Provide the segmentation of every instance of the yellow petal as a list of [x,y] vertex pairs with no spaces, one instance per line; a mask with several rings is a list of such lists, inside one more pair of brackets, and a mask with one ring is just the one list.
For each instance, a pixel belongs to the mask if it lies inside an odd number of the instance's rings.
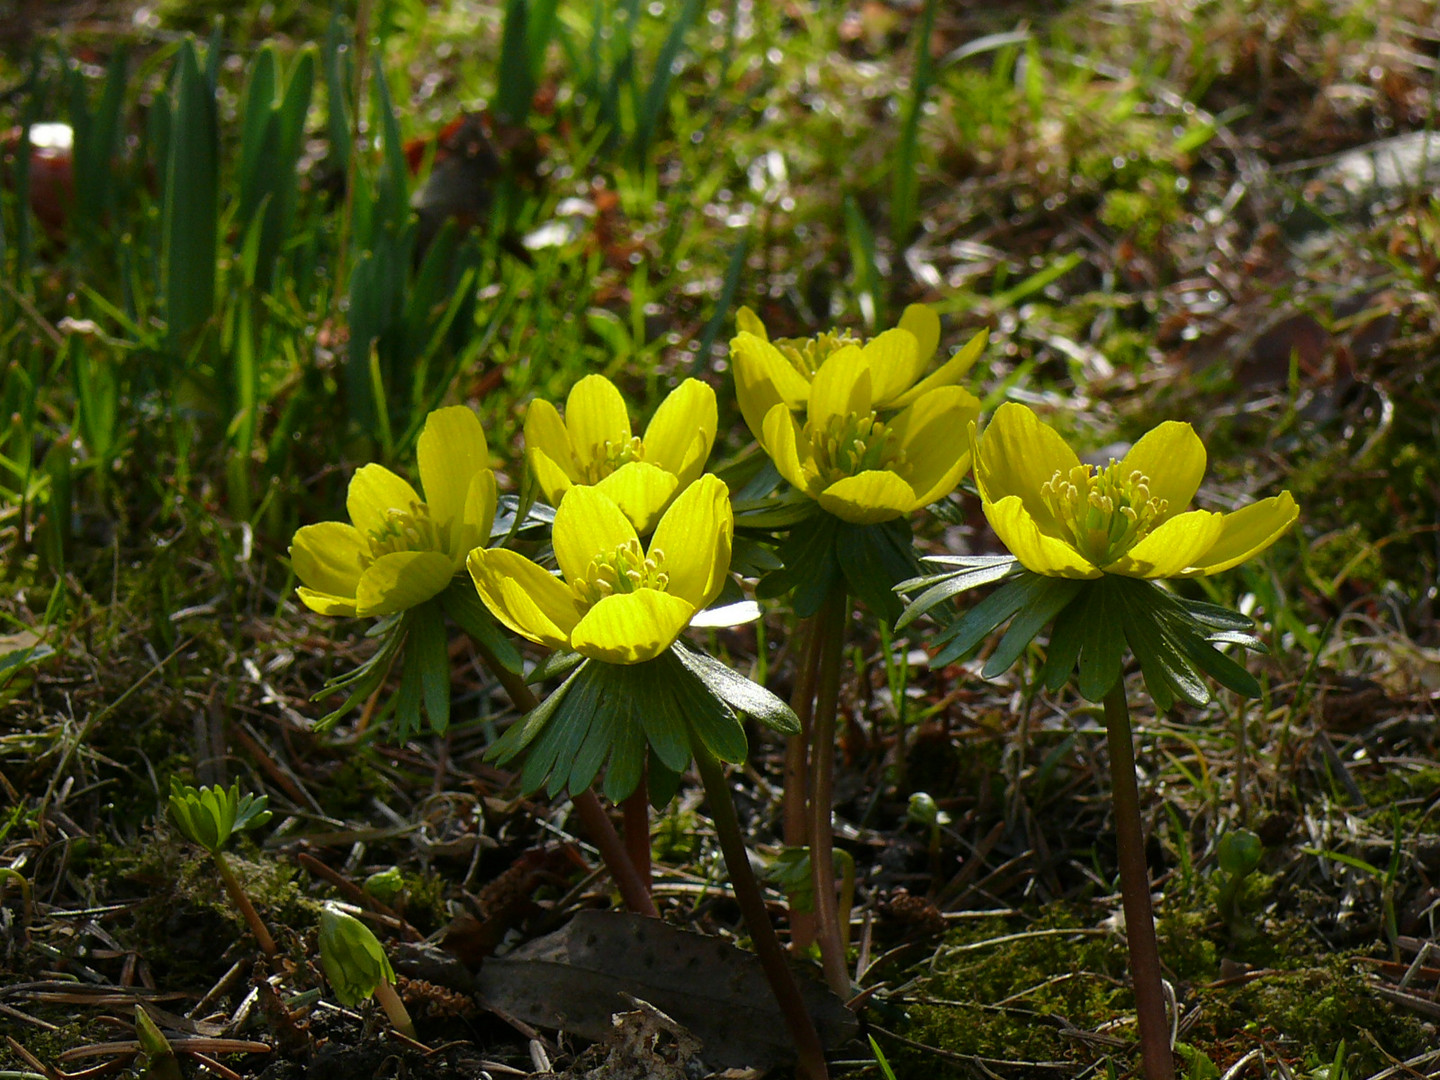
[[552,496],[550,490],[546,489],[546,495],[554,506],[569,483],[580,482],[582,477],[576,466],[569,433],[558,411],[548,400],[536,399],[528,405],[524,426],[524,439],[527,457],[537,452],[546,456],[568,481]]
[[305,606],[316,613],[329,616],[346,617],[356,615],[356,603],[354,597],[342,597],[319,592],[302,586],[297,589],[297,595]]
[[732,340],[730,346],[737,400],[746,423],[757,440],[761,439],[764,419],[774,405],[782,402],[792,409],[802,409],[809,397],[810,383],[767,339],[743,331]]
[[981,436],[974,463],[975,477],[983,502],[996,503],[1012,495],[1020,499],[1030,520],[1046,535],[1058,537],[1064,534],[1040,496],[1040,489],[1058,470],[1065,474],[1080,463],[1078,458],[1057,432],[1044,423],[1026,406],[1016,403],[1004,403],[996,412]]
[[384,555],[376,559],[361,575],[356,593],[356,614],[363,617],[391,614],[406,610],[434,597],[448,586],[457,568],[446,554],[430,551],[403,551]]
[[713,445],[714,433],[697,431],[692,438],[690,445],[681,459],[679,468],[674,470],[678,480],[677,490],[682,490],[690,485],[702,474]]
[[498,500],[496,481],[493,472],[487,468],[475,474],[471,479],[462,516],[453,529],[450,544],[450,555],[457,569],[472,548],[488,545]]
[[1187,567],[1191,566],[1213,547],[1223,528],[1223,514],[1197,510],[1175,515],[1155,528],[1112,563],[1103,568],[1106,572],[1132,577],[1155,578],[1174,577]]
[[594,462],[608,457],[607,446],[617,448],[628,442],[632,434],[628,411],[623,398],[613,384],[602,375],[588,375],[575,384],[567,399],[565,417],[570,443],[578,465],[583,469]]
[[566,493],[557,511],[552,529],[552,544],[557,561],[566,581],[573,584],[584,579],[589,566],[597,557],[611,555],[622,545],[638,539],[636,529],[614,501],[594,487],[574,486]]
[[876,524],[902,516],[918,506],[914,489],[892,471],[871,470],[837,480],[818,494],[817,500],[822,508],[845,521],[857,524]]
[[733,531],[733,514],[727,487],[718,477],[707,473],[678,496],[659,522],[648,551],[664,553],[663,569],[668,576],[667,592],[682,597],[698,610],[707,607],[721,590],[729,569]]
[[300,528],[294,536],[290,549],[291,563],[297,577],[304,586],[316,593],[354,598],[362,569],[361,558],[369,552],[368,540],[349,523],[325,522]]
[[919,370],[923,370],[938,347],[941,328],[939,317],[932,308],[923,304],[913,304],[906,307],[897,326],[912,333],[917,341]]
[[593,659],[612,664],[634,664],[655,658],[669,648],[688,624],[696,609],[681,597],[646,588],[632,593],[607,596],[591,607],[572,631],[570,642],[575,650]]
[[422,490],[433,521],[441,526],[463,515],[473,476],[490,466],[488,449],[482,425],[474,412],[466,406],[455,406],[431,411],[417,442],[417,462]]
[[906,329],[896,328],[885,332],[870,340],[862,349],[862,354],[870,369],[873,388],[873,404],[875,408],[888,408],[890,402],[910,387],[924,369],[915,335]]
[[647,427],[643,439],[645,460],[671,473],[679,475],[698,433],[707,438],[707,454],[718,428],[718,409],[714,389],[699,380],[691,378],[685,380],[668,395],[658,408]]
[[1042,575],[1070,578],[1097,578],[1103,573],[1066,542],[1044,534],[1029,514],[1020,498],[1012,495],[995,502],[982,501],[982,508],[992,528],[1007,548],[1025,568]]
[[760,440],[763,447],[771,457],[779,473],[796,489],[808,493],[810,477],[803,465],[812,458],[809,442],[788,408],[783,404],[776,404],[765,417]]
[[807,416],[813,430],[823,431],[832,417],[869,413],[873,407],[873,381],[868,362],[860,348],[850,345],[837,350],[824,360],[811,385]]
[[737,311],[736,318],[737,331],[750,333],[768,342],[768,333],[764,324],[756,314],[747,306],[743,306]]
[[594,489],[606,495],[632,523],[637,533],[642,534],[649,532],[678,488],[678,480],[675,475],[648,462],[634,461],[627,463],[595,485]]
[[575,482],[565,468],[544,451],[532,446],[527,449],[527,461],[531,475],[547,502],[553,506],[557,506],[565,494]]
[[1216,542],[1204,555],[1182,571],[1182,576],[1210,575],[1229,569],[1247,560],[1270,546],[1292,527],[1298,516],[1298,507],[1288,491],[1280,495],[1251,504],[1224,516],[1222,529]]
[[387,511],[394,509],[409,513],[414,505],[421,501],[419,496],[408,482],[380,464],[370,464],[357,469],[350,482],[347,495],[347,510],[353,524],[363,534],[369,535],[381,531],[387,525]]
[[511,630],[530,640],[554,649],[568,648],[570,632],[579,620],[582,613],[572,591],[560,580],[534,562],[506,549],[478,549],[471,552],[467,560],[467,566],[479,596],[495,617]]
[[902,408],[912,403],[922,395],[936,388],[957,383],[967,374],[983,351],[988,339],[988,329],[979,332],[947,362],[890,403],[890,408]]
[[1188,507],[1204,475],[1207,455],[1204,445],[1188,423],[1167,421],[1154,428],[1134,444],[1121,463],[1122,475],[1127,477],[1136,470],[1148,478],[1151,499],[1164,499],[1168,504],[1167,517],[1180,514]]
[[970,466],[969,426],[978,419],[980,404],[978,399],[961,387],[949,386],[935,389],[904,410],[891,422],[890,427],[909,465],[908,482],[914,490],[920,507],[928,505],[951,493]]

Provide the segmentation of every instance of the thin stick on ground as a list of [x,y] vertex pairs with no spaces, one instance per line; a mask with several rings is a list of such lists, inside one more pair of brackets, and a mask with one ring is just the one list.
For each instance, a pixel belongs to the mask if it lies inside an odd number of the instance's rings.
[[1151,901],[1148,867],[1146,863],[1128,705],[1121,677],[1104,698],[1122,897],[1131,972],[1134,988],[1145,1080],[1174,1080],[1175,1075],[1158,948]]
[[722,766],[698,740],[692,738],[692,749],[735,895],[753,942],[798,1054],[797,1074],[807,1080],[828,1080],[828,1069],[820,1040],[800,993],[768,914],[762,894],[751,867],[736,813]]

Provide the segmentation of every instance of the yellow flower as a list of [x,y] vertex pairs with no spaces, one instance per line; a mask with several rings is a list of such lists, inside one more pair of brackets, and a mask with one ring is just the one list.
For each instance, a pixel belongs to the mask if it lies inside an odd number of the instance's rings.
[[762,421],[760,441],[783,477],[836,517],[855,524],[876,524],[902,516],[948,495],[969,468],[970,450],[965,432],[979,414],[979,401],[964,388],[952,385],[925,386],[928,380],[891,402],[907,402],[896,416],[881,419],[876,386],[894,389],[890,378],[878,369],[874,342],[864,349],[851,344],[836,349],[820,365],[807,389],[805,423],[799,424],[786,401],[773,404]]
[[871,370],[871,407],[878,411],[903,409],[933,389],[958,383],[975,363],[988,337],[983,330],[935,372],[916,382],[937,348],[941,329],[938,316],[926,305],[914,304],[905,309],[898,326],[866,342],[839,330],[804,339],[778,339],[772,342],[762,321],[749,309],[742,306],[737,315],[738,334],[730,343],[737,398],[744,417],[754,436],[763,443],[763,425],[774,404],[783,403],[793,412],[805,409],[813,383],[828,358],[842,349],[859,349]]
[[974,449],[975,475],[985,514],[996,534],[1026,569],[1052,577],[1097,578],[1107,573],[1137,578],[1167,578],[1215,574],[1239,564],[1273,544],[1297,520],[1298,508],[1288,491],[1229,513],[1187,510],[1207,466],[1205,448],[1189,424],[1170,421],[1159,425],[1137,441],[1123,459],[1100,468],[1083,464],[1059,435],[1022,404],[1008,403],[999,408]]
[[626,404],[613,383],[598,374],[581,379],[568,395],[564,420],[550,402],[536,399],[528,409],[524,429],[528,461],[533,474],[547,500],[555,507],[573,486],[589,485],[605,493],[642,533],[647,533],[670,502],[700,476],[715,438],[718,422],[715,392],[700,380],[687,379],[668,395],[653,416],[642,437],[633,436]]
[[730,566],[733,519],[727,486],[714,475],[705,475],[684,490],[660,519],[647,550],[642,547],[635,528],[616,502],[598,487],[573,485],[561,500],[553,523],[552,543],[561,574],[557,577],[532,561],[508,549],[475,549],[467,563],[479,595],[498,620],[523,637],[557,650],[572,650],[604,663],[633,664],[651,660],[668,650],[696,614],[718,596]]
[[347,509],[352,523],[330,522],[302,527],[295,535],[290,551],[293,568],[302,583],[297,595],[309,609],[326,615],[369,616],[393,614],[419,605],[443,591],[463,565],[468,551],[488,540],[496,508],[496,486],[483,429],[477,416],[465,406],[438,409],[428,416],[417,446],[419,474],[425,497],[423,501],[408,482],[379,464],[368,464],[355,472],[348,488]]

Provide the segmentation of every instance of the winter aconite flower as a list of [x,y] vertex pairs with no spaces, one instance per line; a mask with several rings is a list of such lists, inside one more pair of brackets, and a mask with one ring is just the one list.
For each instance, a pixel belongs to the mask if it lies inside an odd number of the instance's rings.
[[1111,574],[1137,578],[1167,578],[1216,574],[1239,564],[1272,545],[1295,521],[1299,510],[1288,491],[1229,513],[1187,510],[1206,468],[1206,449],[1188,423],[1164,422],[1139,439],[1121,461],[1098,467],[1082,464],[1062,437],[1022,404],[1002,404],[974,447],[975,475],[985,514],[996,534],[1026,569],[1045,576],[1085,579]]
[[[954,385],[929,385],[929,379],[897,395],[913,378],[913,373],[898,381],[889,365],[891,353],[875,347],[887,337],[882,335],[863,349],[852,344],[841,345],[824,359],[808,385],[803,424],[796,419],[787,400],[770,405],[760,430],[760,441],[783,477],[836,517],[853,524],[876,524],[898,518],[949,495],[970,466],[970,451],[965,433],[979,415],[979,401],[965,389]],[[904,404],[897,415],[881,416],[881,408]],[[904,328],[890,332],[914,343],[914,336]]]
[[731,557],[733,518],[727,489],[720,479],[706,474],[685,489],[659,520],[648,548],[642,546],[633,523],[603,488],[574,485],[562,497],[553,525],[552,543],[561,574],[557,577],[529,559],[506,549],[475,549],[467,563],[480,597],[500,621],[525,638],[558,650],[570,650],[604,663],[629,665],[651,660],[670,648],[695,614],[713,601],[724,583]]
[[763,443],[765,419],[776,404],[783,403],[792,411],[804,410],[812,394],[812,385],[829,358],[841,350],[858,349],[871,372],[870,403],[876,411],[900,410],[936,388],[957,384],[974,364],[984,346],[987,334],[980,332],[943,365],[923,379],[919,378],[938,347],[941,323],[932,309],[917,303],[906,308],[898,326],[866,342],[843,331],[831,331],[808,339],[770,339],[763,323],[749,308],[741,308],[737,316],[738,332],[730,345],[737,397],[742,413],[754,436]]
[[672,500],[700,476],[715,438],[718,424],[715,392],[700,380],[686,379],[661,403],[642,436],[633,435],[628,410],[617,388],[605,377],[593,374],[580,380],[568,394],[564,418],[549,401],[535,400],[528,409],[524,429],[528,462],[541,491],[552,505],[558,506],[565,493],[575,486],[593,486],[616,504],[642,534],[649,531]]
[[302,584],[297,593],[308,608],[324,615],[375,616],[398,613],[421,604],[442,592],[463,565],[468,551],[488,540],[496,508],[496,486],[483,430],[477,415],[464,405],[436,410],[428,416],[416,448],[424,500],[407,481],[383,466],[371,463],[356,471],[348,487],[347,508],[352,523],[329,522],[303,527],[296,532],[290,551],[294,571]]

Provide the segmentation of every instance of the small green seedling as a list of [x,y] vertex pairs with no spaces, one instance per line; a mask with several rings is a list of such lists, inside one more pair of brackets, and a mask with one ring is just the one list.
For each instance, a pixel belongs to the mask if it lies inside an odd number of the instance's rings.
[[363,882],[364,891],[386,905],[392,905],[402,898],[405,888],[403,876],[398,867],[393,866],[371,874]]
[[950,815],[940,809],[931,795],[920,790],[910,795],[907,808],[907,822],[921,827],[927,831],[928,847],[932,869],[938,870],[940,852],[941,830],[951,822]]
[[182,1074],[175,1051],[170,1043],[141,1005],[137,1004],[135,1008],[135,1026],[137,1041],[147,1063],[141,1080],[183,1080]]
[[273,816],[267,808],[268,796],[240,795],[238,782],[227,789],[218,786],[198,788],[183,785],[173,776],[168,801],[171,819],[182,835],[208,852],[214,861],[227,891],[244,918],[265,955],[273,958],[279,950],[222,851],[232,834],[261,826]]
[[1242,923],[1238,903],[1243,882],[1258,866],[1263,853],[1262,843],[1254,832],[1243,828],[1227,832],[1217,844],[1217,858],[1222,877],[1217,897],[1217,907],[1232,935],[1238,937],[1253,933],[1253,929]]
[[319,941],[323,969],[337,997],[346,1007],[355,1007],[373,995],[380,1002],[396,1031],[413,1040],[417,1038],[413,1022],[394,988],[395,973],[379,941],[363,923],[340,910],[328,906],[322,911]]

